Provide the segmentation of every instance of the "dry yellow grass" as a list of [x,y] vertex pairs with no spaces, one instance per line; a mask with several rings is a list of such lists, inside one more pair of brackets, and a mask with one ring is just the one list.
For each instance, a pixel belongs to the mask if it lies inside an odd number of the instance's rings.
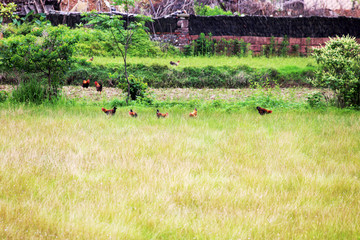
[[140,116],[136,119],[127,116],[128,109],[120,108],[114,117],[106,117],[98,107],[64,107],[54,108],[8,107],[0,111],[0,238],[5,239],[308,239],[358,239],[360,235],[360,115],[356,112],[333,111],[329,112],[289,111],[276,112],[266,116],[260,116],[255,111],[224,114],[216,111],[205,113],[198,109],[198,117],[192,120],[186,116],[192,110],[160,109],[169,112],[169,119],[156,119],[155,109],[145,108],[135,109]]

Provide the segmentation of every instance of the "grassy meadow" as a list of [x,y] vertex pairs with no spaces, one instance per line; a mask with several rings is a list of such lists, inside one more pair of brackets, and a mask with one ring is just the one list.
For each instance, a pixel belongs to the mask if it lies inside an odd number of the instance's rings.
[[199,109],[197,119],[190,119],[187,115],[192,109],[176,107],[159,110],[169,112],[169,118],[157,119],[155,115],[156,107],[133,107],[140,114],[136,120],[127,115],[128,108],[120,108],[114,117],[106,117],[97,106],[36,106],[5,106],[0,109],[0,239],[313,239],[360,239],[360,112],[329,109],[325,111],[275,109],[271,115],[261,116],[255,110],[245,109],[236,112],[228,113],[214,109],[207,111]]
[[[234,67],[245,65],[253,68],[260,69],[275,69],[279,71],[297,72],[300,69],[304,69],[309,67],[313,67],[317,65],[315,59],[310,57],[309,58],[299,57],[272,57],[271,59],[264,57],[236,57],[219,56],[215,57],[156,57],[152,58],[140,57],[129,57],[128,62],[132,64],[137,64],[152,65],[156,64],[161,65],[170,65],[169,62],[172,61],[180,61],[180,64],[175,68],[194,67],[207,67],[205,66],[219,67],[223,66]],[[123,63],[122,58],[118,57],[94,57],[93,63],[105,65],[115,63]]]

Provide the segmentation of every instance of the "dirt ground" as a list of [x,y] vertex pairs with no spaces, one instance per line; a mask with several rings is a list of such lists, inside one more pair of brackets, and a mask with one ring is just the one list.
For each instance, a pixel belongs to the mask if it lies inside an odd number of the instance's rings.
[[[169,88],[165,89],[150,89],[150,94],[153,95],[156,100],[163,101],[179,101],[202,100],[209,101],[213,100],[236,101],[241,101],[255,94],[259,94],[259,90],[247,88],[239,89],[226,89],[222,88],[218,89],[212,89],[174,88]],[[83,88],[80,86],[63,86],[62,92],[65,97],[69,99],[75,99],[89,101],[109,101],[115,98],[123,99],[125,96],[120,89],[114,88],[104,87],[102,93],[97,92],[95,87]],[[307,88],[282,88],[277,90],[273,89],[273,93],[283,99],[287,99],[300,102],[305,101],[309,93],[317,91],[323,92],[327,96],[331,98],[333,95],[332,91],[328,90]],[[0,91],[4,90],[10,92],[15,88],[10,85],[0,85]]]

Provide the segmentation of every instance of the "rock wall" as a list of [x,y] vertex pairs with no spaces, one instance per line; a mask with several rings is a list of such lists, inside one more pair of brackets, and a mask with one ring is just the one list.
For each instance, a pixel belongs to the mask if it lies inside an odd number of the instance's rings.
[[189,35],[198,35],[201,33],[207,33],[211,32],[213,36],[237,36],[282,37],[286,35],[289,37],[300,38],[304,38],[308,37],[315,38],[333,37],[337,35],[349,35],[360,38],[360,18],[336,17],[331,18],[327,17],[276,17],[254,16],[246,16],[242,17],[238,16],[223,16],[201,17],[191,15],[189,19]]
[[[288,36],[290,45],[299,45],[300,52],[305,53],[311,47],[322,45],[329,40],[329,37],[348,35],[355,37],[360,43],[360,18],[342,17],[281,17],[247,16],[243,17],[237,16],[222,16],[202,17],[191,15],[179,15],[174,17],[160,18],[146,24],[151,34],[155,36],[154,39],[162,38],[175,44],[180,47],[189,44],[194,40],[202,33],[206,34],[211,33],[215,39],[242,39],[246,42],[251,43],[251,50],[256,53],[260,53],[263,45],[270,44],[271,37],[275,37],[275,41],[280,43],[284,36]],[[74,27],[81,22],[81,17],[80,13],[57,12],[52,12],[46,16],[54,25],[63,24]],[[115,15],[121,13],[111,13]],[[130,17],[131,22],[134,17]]]

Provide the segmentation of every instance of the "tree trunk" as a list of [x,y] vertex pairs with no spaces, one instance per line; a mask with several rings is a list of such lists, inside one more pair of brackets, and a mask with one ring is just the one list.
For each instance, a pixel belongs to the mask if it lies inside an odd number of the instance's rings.
[[124,62],[125,73],[125,77],[128,85],[128,92],[126,100],[126,104],[128,105],[128,103],[130,96],[130,83],[128,78],[127,67],[127,46],[125,46]]
[[219,0],[217,0],[218,3],[221,8],[222,9],[226,12],[227,11],[225,6],[224,3],[223,3]]
[[48,75],[48,99],[51,100],[51,76],[50,69],[47,75]]

